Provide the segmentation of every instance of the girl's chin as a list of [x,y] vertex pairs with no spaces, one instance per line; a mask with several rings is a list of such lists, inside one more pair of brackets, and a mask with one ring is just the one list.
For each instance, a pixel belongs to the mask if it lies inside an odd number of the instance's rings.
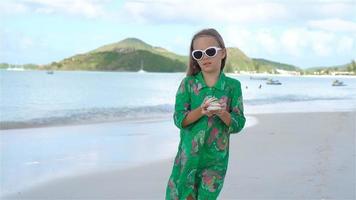
[[218,71],[220,70],[218,68],[214,68],[210,66],[209,67],[205,67],[201,68],[203,70],[201,71],[207,72],[211,72],[209,73],[213,72]]

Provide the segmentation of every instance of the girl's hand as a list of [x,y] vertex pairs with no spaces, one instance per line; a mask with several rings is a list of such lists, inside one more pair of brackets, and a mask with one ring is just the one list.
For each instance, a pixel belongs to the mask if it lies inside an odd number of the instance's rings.
[[221,108],[222,109],[218,110],[217,115],[220,116],[225,110],[226,112],[227,106],[226,102],[219,102],[221,106]]
[[208,110],[206,109],[209,107],[209,103],[208,98],[205,98],[203,102],[200,107],[201,107],[202,111],[203,116],[204,115],[207,115],[209,118],[211,116]]
[[[222,109],[214,110],[208,110],[208,106],[209,107],[211,102],[216,101],[216,98],[212,97],[214,98],[205,98],[203,102],[200,107],[202,108],[202,114],[204,115],[208,115],[206,116],[211,117],[213,115],[220,113]],[[220,103],[219,101],[219,105],[222,107]]]

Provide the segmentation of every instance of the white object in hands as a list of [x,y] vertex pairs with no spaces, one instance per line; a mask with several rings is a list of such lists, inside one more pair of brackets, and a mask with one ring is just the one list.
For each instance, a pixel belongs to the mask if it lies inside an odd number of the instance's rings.
[[210,103],[209,104],[213,102],[216,102],[218,99],[215,97],[210,97],[212,98],[208,98],[206,101],[206,103]]
[[220,110],[222,108],[220,103],[219,103],[217,98],[213,97],[207,100],[208,103],[209,101],[209,107],[208,105],[207,110],[211,111],[212,110]]

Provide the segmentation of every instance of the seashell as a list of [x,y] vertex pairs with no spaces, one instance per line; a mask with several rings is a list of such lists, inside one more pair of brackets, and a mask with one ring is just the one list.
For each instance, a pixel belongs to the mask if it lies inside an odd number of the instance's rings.
[[219,110],[222,108],[219,106],[211,106],[207,107],[207,110],[211,111],[212,110]]
[[205,101],[208,103],[215,102],[213,101],[217,101],[219,100],[215,97],[210,97],[212,98],[209,98]]

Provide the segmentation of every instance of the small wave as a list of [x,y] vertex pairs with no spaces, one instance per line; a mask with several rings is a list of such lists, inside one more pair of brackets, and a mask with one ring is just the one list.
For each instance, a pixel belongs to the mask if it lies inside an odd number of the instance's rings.
[[[168,104],[160,104],[162,105],[136,107],[102,108],[76,109],[70,110],[59,110],[49,111],[50,116],[46,117],[41,117],[19,121],[0,121],[0,130],[10,129],[29,128],[53,126],[94,123],[133,120],[140,121],[153,120],[159,118],[166,117],[174,112],[174,105]],[[345,97],[315,97],[291,95],[287,95],[283,96],[278,96],[271,98],[252,99],[252,100],[247,99],[243,100],[246,105],[261,105],[294,102],[298,102],[334,100],[345,100]]]
[[272,104],[290,102],[296,102],[317,101],[336,100],[345,100],[345,97],[316,97],[304,96],[290,95],[287,95],[283,96],[279,96],[271,98],[260,98],[258,99],[244,100],[244,104],[255,105]]
[[103,122],[117,121],[132,120],[137,120],[150,119],[162,117],[172,113],[173,111],[173,105],[164,104],[162,105],[153,106],[133,107],[111,108],[102,108],[80,109],[68,110],[50,111],[54,114],[51,117],[35,118],[24,121],[4,121],[0,122],[0,130],[10,129],[29,128],[52,126],[61,125],[81,124],[85,124]]
[[28,161],[30,162],[26,162],[25,165],[37,165],[41,163],[38,161]]

